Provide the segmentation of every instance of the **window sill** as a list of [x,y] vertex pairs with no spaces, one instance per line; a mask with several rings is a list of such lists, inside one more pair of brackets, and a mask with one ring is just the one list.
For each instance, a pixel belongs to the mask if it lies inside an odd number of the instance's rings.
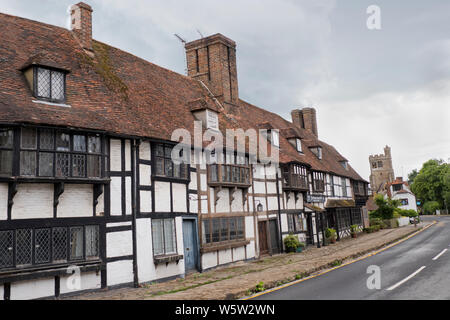
[[112,180],[108,178],[63,178],[45,177],[23,176],[0,176],[0,181],[13,182],[39,183],[69,183],[92,184],[104,184],[108,183]]
[[155,256],[154,259],[154,263],[155,265],[162,264],[168,264],[174,262],[175,262],[178,264],[180,260],[181,260],[185,257],[182,255],[178,255],[174,254],[176,255]]
[[47,101],[43,100],[32,100],[33,103],[42,104],[50,106],[55,106],[67,108],[71,108],[71,105],[68,105],[64,103],[52,102]]
[[184,184],[188,184],[190,183],[190,179],[186,178],[180,178],[164,176],[159,176],[155,175],[151,178],[155,181],[170,182],[172,182]]
[[206,253],[236,248],[248,245],[250,244],[250,241],[246,240],[240,240],[238,241],[233,241],[221,243],[213,244],[205,244],[201,249],[201,253]]

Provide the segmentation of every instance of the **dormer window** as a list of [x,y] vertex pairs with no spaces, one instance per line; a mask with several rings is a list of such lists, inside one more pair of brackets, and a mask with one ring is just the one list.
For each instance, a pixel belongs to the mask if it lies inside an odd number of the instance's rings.
[[24,75],[32,90],[34,96],[40,100],[43,100],[56,103],[64,103],[66,99],[66,71],[49,67],[33,65],[24,70]]
[[348,161],[342,161],[340,162],[342,166],[345,170],[348,170]]
[[316,155],[319,160],[322,160],[322,148],[319,146],[315,147],[311,147],[310,150]]
[[302,148],[301,139],[297,138],[296,141],[296,149],[299,153],[303,153]]
[[65,76],[64,72],[47,69],[48,68],[37,67],[35,73],[36,73],[35,78],[35,94],[37,98],[41,98],[56,102],[65,102]]
[[268,136],[271,143],[276,147],[280,147],[279,135],[279,131],[277,130],[270,130]]

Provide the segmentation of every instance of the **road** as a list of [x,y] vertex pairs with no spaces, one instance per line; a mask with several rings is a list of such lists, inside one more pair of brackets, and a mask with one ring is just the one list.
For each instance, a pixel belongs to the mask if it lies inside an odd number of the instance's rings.
[[[450,217],[427,217],[423,220],[437,220],[437,224],[406,241],[371,257],[355,262],[319,276],[304,281],[288,287],[259,296],[253,300],[413,300],[418,299],[433,300],[450,299]],[[366,282],[374,274],[368,274],[369,266],[378,266],[380,271],[381,288],[369,289]]]

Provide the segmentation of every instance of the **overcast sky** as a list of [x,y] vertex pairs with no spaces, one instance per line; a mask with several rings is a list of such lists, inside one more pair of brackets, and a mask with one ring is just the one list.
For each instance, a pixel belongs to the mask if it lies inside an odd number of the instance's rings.
[[[322,140],[335,146],[364,178],[368,179],[370,172],[368,155],[382,153],[385,145],[392,146],[395,176],[405,176],[430,158],[450,159],[450,0],[415,1],[409,0],[335,0],[191,0],[187,1],[171,0],[85,0],[94,8],[93,27],[94,38],[180,73],[185,73],[185,59],[183,46],[174,36],[175,32],[188,41],[220,32],[237,42],[237,55],[239,90],[241,99],[278,113],[290,121],[290,110],[310,105],[317,109],[319,135]],[[77,1],[57,0],[0,0],[0,11],[64,27],[68,26],[68,7]],[[367,25],[367,7],[377,5],[381,10],[381,30],[368,30]]]

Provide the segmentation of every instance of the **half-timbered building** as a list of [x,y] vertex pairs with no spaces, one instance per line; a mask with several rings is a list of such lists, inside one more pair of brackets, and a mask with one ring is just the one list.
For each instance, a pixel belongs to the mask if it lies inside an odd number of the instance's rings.
[[[186,44],[188,76],[180,75],[103,43],[92,39],[92,8],[82,2],[71,8],[71,30],[0,13],[2,32],[0,53],[0,299],[35,299],[177,278],[191,271],[200,271],[283,251],[283,237],[291,233],[311,244],[321,243],[324,227],[335,227],[343,237],[351,224],[360,224],[360,210],[367,193],[367,184],[335,149],[318,139],[315,109],[294,110],[292,122],[239,99],[236,62],[236,43],[220,34]],[[279,163],[250,162],[253,153],[227,149],[221,162],[195,161],[198,150],[191,149],[188,163],[173,162],[172,151],[179,141],[172,139],[172,133],[181,127],[195,136],[195,121],[226,136],[226,129],[266,129],[268,147],[279,149]]]

